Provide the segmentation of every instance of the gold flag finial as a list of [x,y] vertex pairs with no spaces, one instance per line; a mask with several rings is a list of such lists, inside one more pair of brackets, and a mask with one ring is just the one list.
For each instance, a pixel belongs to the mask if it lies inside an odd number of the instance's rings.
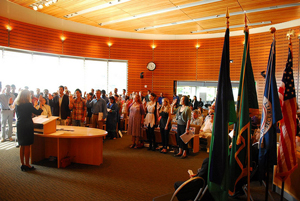
[[229,28],[229,17],[230,19],[229,12],[228,8],[227,6],[226,17],[227,21],[226,19],[227,28]]
[[275,27],[271,27],[270,29],[270,33],[273,34],[273,39],[275,39],[275,35],[276,29]]
[[290,44],[291,42],[291,37],[295,35],[295,34],[294,30],[290,29],[287,33],[287,35],[286,36],[289,41]]
[[248,31],[247,18],[246,13],[245,15],[245,24],[244,31]]

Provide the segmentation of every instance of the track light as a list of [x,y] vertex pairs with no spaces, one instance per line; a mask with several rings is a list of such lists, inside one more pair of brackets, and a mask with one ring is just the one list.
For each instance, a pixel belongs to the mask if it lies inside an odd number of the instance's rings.
[[168,12],[182,9],[186,8],[193,7],[210,3],[221,1],[222,0],[202,0],[204,1],[200,1],[191,3],[178,6],[176,6],[160,10],[158,10],[151,12],[141,14],[132,16],[131,17],[123,18],[116,20],[109,21],[107,22],[99,23],[100,26],[102,26],[115,23],[131,20],[140,18],[145,17],[151,16],[153,15],[160,14]]
[[70,18],[75,16],[80,15],[91,12],[106,8],[108,7],[117,5],[123,3],[130,1],[131,0],[113,0],[115,1],[111,1],[107,3],[103,4],[93,7],[83,10],[72,13],[64,16],[66,18]]
[[[221,30],[226,29],[226,27],[217,27],[219,28],[207,29],[203,30],[191,31],[191,33],[196,33],[207,32]],[[267,24],[271,24],[271,21],[264,21],[266,22],[252,23],[248,24],[248,26],[253,26]],[[245,26],[243,23],[242,25],[238,25],[230,26],[231,29],[234,28],[244,27]]]
[[[266,7],[262,8],[255,9],[246,11],[242,11],[230,13],[230,16],[239,15],[247,13],[251,13],[265,11],[271,10],[284,8],[295,7],[300,6],[300,1],[299,3],[295,3],[282,5]],[[176,24],[182,24],[189,23],[197,21],[202,21],[206,20],[219,18],[221,17],[225,17],[225,14],[218,14],[220,15],[216,15],[199,18],[182,21],[176,22]],[[140,31],[145,30],[158,28],[170,26],[175,25],[174,22],[172,23],[164,24],[147,27],[139,28],[135,29],[136,31]]]

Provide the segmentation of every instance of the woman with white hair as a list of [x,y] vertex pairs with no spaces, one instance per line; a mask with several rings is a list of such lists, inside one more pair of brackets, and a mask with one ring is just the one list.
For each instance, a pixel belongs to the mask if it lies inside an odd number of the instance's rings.
[[[20,146],[20,158],[22,166],[21,165],[21,170],[23,171],[34,170],[35,168],[29,164],[30,152],[30,145],[33,144],[34,138],[34,130],[32,118],[32,114],[39,115],[43,112],[42,108],[42,104],[40,104],[40,106],[38,110],[34,108],[34,107],[31,102],[31,98],[30,93],[28,90],[22,90],[18,95],[14,103],[15,109],[16,109],[17,121],[17,134],[18,142]],[[12,104],[12,98],[9,103]]]

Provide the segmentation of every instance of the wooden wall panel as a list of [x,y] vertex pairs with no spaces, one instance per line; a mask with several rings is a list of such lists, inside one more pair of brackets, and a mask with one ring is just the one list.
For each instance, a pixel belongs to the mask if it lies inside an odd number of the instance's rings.
[[[144,91],[150,90],[158,95],[162,92],[167,97],[171,99],[173,91],[173,84],[175,80],[196,81],[217,81],[218,79],[224,38],[189,40],[140,40],[104,37],[68,32],[42,27],[11,20],[10,23],[13,29],[10,36],[10,47],[57,54],[71,55],[76,56],[109,59],[128,60],[128,91]],[[250,29],[250,53],[254,75],[257,85],[258,100],[261,108],[264,89],[265,81],[261,75],[261,71],[266,71],[272,36],[270,33],[251,34]],[[240,72],[243,49],[243,44],[244,36],[230,37],[230,58],[233,62],[230,67],[231,81],[238,81],[240,76]],[[286,37],[287,29],[276,31],[276,78],[279,87],[285,63],[286,65],[288,47]],[[300,33],[300,26],[292,27],[295,31],[296,36],[292,40],[293,44],[294,68],[295,85],[298,93],[300,92],[297,84],[298,80],[298,74],[299,40],[297,37]],[[8,22],[8,19],[0,17],[0,45],[7,46],[8,36],[5,26]],[[154,61],[157,66],[156,70],[152,72],[147,70],[146,66],[149,61]],[[67,38],[62,45],[61,39],[62,34]],[[144,72],[144,79],[140,78],[140,72]],[[196,44],[200,45],[198,50],[195,48]],[[108,46],[109,41],[113,46]],[[154,43],[155,49],[151,49]]]
[[[128,60],[128,92],[137,91],[142,91],[146,92],[148,90],[152,90],[152,74],[146,68],[148,62],[152,61],[153,50],[152,50],[151,46],[154,42],[151,40],[136,40],[116,38],[111,38],[110,41],[112,45],[110,49],[110,59]],[[140,73],[144,71],[144,78],[140,78]],[[147,86],[145,89],[145,84]]]
[[66,55],[97,58],[107,58],[109,54],[109,48],[107,44],[109,40],[108,39],[107,37],[103,37],[90,35],[76,33],[68,32],[64,32],[60,34],[65,37],[65,40],[63,44],[63,54]]
[[57,54],[61,54],[61,51],[62,45],[60,37],[61,35],[61,31],[34,25],[13,20],[10,20],[10,24],[12,28],[12,30],[10,33],[10,47],[15,48],[24,49],[41,52],[52,53]]
[[0,45],[3,46],[8,46],[8,32],[6,27],[9,23],[8,19],[0,16]]

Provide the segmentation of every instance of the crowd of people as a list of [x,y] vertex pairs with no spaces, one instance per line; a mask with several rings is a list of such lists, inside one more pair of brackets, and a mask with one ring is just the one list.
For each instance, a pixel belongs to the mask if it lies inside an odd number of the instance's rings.
[[[122,94],[118,94],[117,88],[107,94],[105,90],[93,89],[89,93],[83,92],[77,88],[74,93],[71,93],[66,86],[59,86],[57,92],[51,93],[45,88],[42,93],[40,89],[36,89],[36,93],[29,91],[28,87],[20,89],[17,94],[15,85],[6,85],[0,95],[1,111],[1,129],[2,137],[1,142],[8,140],[13,142],[12,133],[12,125],[14,117],[17,121],[17,136],[20,147],[21,170],[33,169],[29,162],[29,151],[28,147],[33,143],[33,125],[32,118],[34,115],[57,116],[57,125],[86,126],[96,128],[102,128],[103,124],[106,124],[106,129],[108,133],[107,138],[116,139],[121,128],[119,119],[128,118],[128,134],[132,135],[132,143],[129,148],[144,148],[144,143],[143,128],[146,129],[147,139],[149,145],[148,150],[156,151],[158,148],[158,144],[155,138],[155,128],[159,127],[161,135],[162,143],[161,153],[167,153],[169,146],[169,133],[171,128],[172,114],[174,114],[178,125],[177,130],[177,143],[180,150],[173,156],[183,158],[187,158],[187,145],[181,140],[180,136],[184,134],[189,134],[190,125],[196,125],[204,127],[203,133],[211,133],[212,123],[207,122],[208,117],[203,121],[202,110],[203,102],[195,97],[191,101],[187,95],[180,98],[174,93],[172,104],[161,92],[159,98],[149,90],[144,97],[143,92],[133,92],[129,95],[124,88]],[[209,116],[210,122],[213,116],[213,111]]]

